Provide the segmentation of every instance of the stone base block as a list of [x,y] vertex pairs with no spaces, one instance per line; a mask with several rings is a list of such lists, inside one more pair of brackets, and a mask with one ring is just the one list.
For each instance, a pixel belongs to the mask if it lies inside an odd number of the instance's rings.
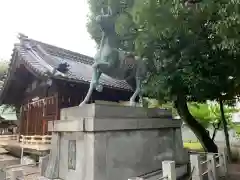
[[[58,145],[52,143],[52,152],[59,152],[55,154],[54,161],[58,160],[55,164],[59,164],[59,178],[66,180],[126,180],[131,177],[136,177],[142,174],[159,170],[161,168],[163,160],[171,160],[175,161],[177,165],[186,165],[187,161],[187,155],[183,147],[181,132],[181,120],[172,120],[171,111],[164,109],[148,109],[137,107],[129,107],[100,104],[92,104],[81,107],[74,107],[61,110],[61,121],[49,122],[49,130],[59,137],[59,141]],[[50,165],[52,160],[50,159]]]

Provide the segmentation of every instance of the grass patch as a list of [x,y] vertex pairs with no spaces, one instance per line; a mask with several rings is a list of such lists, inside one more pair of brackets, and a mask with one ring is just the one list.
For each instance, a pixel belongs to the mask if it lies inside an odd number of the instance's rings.
[[201,143],[197,142],[184,142],[184,148],[186,148],[190,150],[203,151],[203,147],[202,147]]
[[234,130],[235,130],[237,135],[240,136],[240,125],[236,125],[234,128]]

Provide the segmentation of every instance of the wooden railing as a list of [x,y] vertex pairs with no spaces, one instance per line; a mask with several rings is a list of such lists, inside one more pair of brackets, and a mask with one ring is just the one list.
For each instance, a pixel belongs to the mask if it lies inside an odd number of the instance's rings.
[[27,136],[21,135],[20,138],[20,142],[23,144],[51,144],[51,135],[45,135],[41,136],[39,135]]
[[13,140],[17,140],[17,135],[0,135],[0,141],[4,141]]
[[[221,177],[226,177],[227,175],[227,157],[225,152],[221,152],[219,153],[207,153],[191,154],[190,157],[191,168],[192,176],[192,180],[203,180],[206,175],[208,178],[208,180],[218,180],[220,176]],[[207,159],[202,161],[203,156],[207,157],[205,158]]]
[[[214,153],[204,153],[206,152],[191,154],[190,155],[191,172],[189,172],[191,180],[201,180],[205,179],[205,176],[207,176],[209,180],[219,180],[220,177],[226,177],[228,173],[227,164],[227,158],[225,150],[224,152]],[[173,161],[163,161],[162,164],[162,175],[156,179],[160,180],[176,180],[176,173],[175,162]],[[132,178],[127,179],[130,180],[146,180],[151,178],[134,177]]]

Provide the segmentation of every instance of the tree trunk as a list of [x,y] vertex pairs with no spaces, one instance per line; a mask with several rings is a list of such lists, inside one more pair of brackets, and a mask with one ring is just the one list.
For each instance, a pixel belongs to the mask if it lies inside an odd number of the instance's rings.
[[231,152],[229,139],[229,135],[228,130],[227,123],[224,112],[224,107],[223,102],[220,98],[219,102],[220,104],[220,109],[221,115],[223,126],[225,136],[225,140],[227,151],[227,156],[229,157],[229,161],[231,161]]
[[214,131],[212,137],[213,142],[214,140],[218,130],[220,129],[221,121],[216,125],[213,124]]
[[214,128],[214,131],[212,137],[213,142],[214,140],[218,130],[217,128]]
[[187,104],[186,97],[182,95],[178,95],[177,98],[174,103],[180,116],[184,121],[191,129],[195,134],[203,146],[203,148],[206,150],[204,151],[216,153],[218,152],[218,149],[216,145],[213,140],[212,140],[204,127],[190,114]]

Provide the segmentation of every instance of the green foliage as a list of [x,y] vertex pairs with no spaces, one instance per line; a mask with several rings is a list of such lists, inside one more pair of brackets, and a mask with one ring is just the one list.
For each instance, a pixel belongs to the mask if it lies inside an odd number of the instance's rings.
[[215,24],[211,23],[216,17],[215,12],[218,6],[209,1],[204,1],[193,8],[188,8],[180,1],[161,1],[151,0],[147,1],[137,1],[132,11],[135,22],[141,29],[141,35],[136,38],[136,50],[138,53],[148,57],[151,69],[146,86],[149,94],[160,99],[167,96],[174,99],[174,95],[180,91],[193,100],[203,101],[209,99],[218,99],[224,91],[228,96],[232,96],[232,90],[234,86],[233,82],[229,80],[229,76],[236,77],[236,64],[229,60],[233,59],[232,54],[225,50],[218,47],[221,42],[220,37],[216,35],[212,27]]
[[[221,122],[222,120],[221,115],[220,108],[218,103],[208,103],[210,104],[204,103],[198,103],[192,102],[194,103],[189,103],[188,106],[191,113],[205,128],[208,128],[209,126],[213,126],[213,128],[215,128],[222,129],[223,127]],[[228,124],[229,128],[233,128],[234,126],[232,122],[232,114],[238,111],[239,110],[234,107],[228,106],[224,106],[225,117]]]
[[[188,106],[190,112],[193,116],[203,127],[207,128],[211,127],[219,129],[223,128],[221,121],[222,121],[219,104],[214,102],[206,103],[202,103],[190,102],[189,101]],[[148,107],[151,108],[164,108],[172,110],[173,114],[173,116],[178,116],[177,110],[174,108],[172,102],[162,103],[154,99],[145,98],[145,99],[148,103]],[[233,128],[237,127],[232,123],[232,117],[233,113],[240,111],[236,108],[232,106],[224,106],[225,117],[228,124],[229,128]]]
[[198,151],[199,152],[203,152],[204,150],[202,146],[199,142],[184,142],[184,148],[186,148],[190,150]]
[[8,62],[3,60],[0,60],[0,81],[4,81],[3,80],[7,72],[8,68]]
[[144,101],[147,103],[144,103],[148,105],[145,105],[149,108],[159,108],[168,109],[172,111],[173,117],[177,117],[178,115],[177,110],[173,107],[173,103],[169,102],[166,102],[164,103],[155,99],[145,98],[144,97]]
[[197,121],[201,123],[203,127],[208,128],[211,122],[214,121],[214,117],[211,116],[212,114],[208,104],[204,103],[190,103],[188,104],[189,110],[193,116],[194,116]]
[[125,49],[130,51],[134,49],[137,54],[148,58],[148,69],[149,71],[144,88],[146,92],[150,97],[165,101],[174,100],[176,94],[180,92],[185,95],[191,100],[196,101],[214,100],[220,98],[224,93],[225,99],[230,99],[237,94],[236,89],[239,89],[239,66],[240,61],[235,60],[239,57],[238,43],[239,31],[239,16],[238,7],[239,1],[235,0],[224,0],[214,1],[202,0],[199,4],[188,6],[180,0],[171,1],[159,0],[129,0],[131,1],[123,0],[119,1],[109,0],[89,0],[91,12],[89,17],[88,30],[94,39],[99,42],[101,37],[100,30],[95,21],[95,17],[100,14],[101,8],[105,8],[109,5],[113,9],[113,13],[116,19],[116,30],[119,35],[119,48]]
[[[110,5],[114,10],[116,21],[116,29],[119,34],[119,48],[125,49],[130,51],[134,50],[137,55],[147,58],[148,74],[144,86],[145,93],[148,97],[156,99],[163,102],[173,101],[176,103],[178,110],[198,136],[201,142],[205,141],[204,147],[213,152],[218,148],[209,140],[203,128],[192,121],[195,121],[189,113],[185,103],[185,97],[192,102],[204,102],[207,100],[232,100],[237,95],[239,95],[240,83],[240,62],[239,35],[240,29],[239,4],[239,0],[202,0],[197,4],[185,3],[181,0],[168,1],[164,0],[142,0],[124,1],[90,0],[90,5],[92,13],[89,23],[89,31],[95,39],[99,42],[99,33],[96,32],[97,26],[94,22],[94,18],[102,7]],[[125,2],[124,8],[120,7],[121,2]],[[130,38],[124,39],[125,36]]]
[[98,44],[100,43],[101,37],[101,31],[99,26],[96,22],[95,20],[96,16],[101,14],[101,10],[102,8],[106,11],[107,7],[110,6],[113,12],[113,16],[114,16],[116,22],[115,27],[116,31],[119,35],[119,48],[124,49],[129,51],[134,50],[134,43],[133,41],[136,37],[137,33],[137,29],[134,24],[132,15],[128,12],[129,8],[133,6],[134,0],[118,0],[120,1],[112,0],[89,0],[90,12],[89,18],[87,26],[88,31],[96,42]]
[[215,31],[217,35],[221,37],[221,41],[220,46],[222,49],[226,49],[229,51],[234,53],[235,55],[239,53],[240,47],[240,36],[239,32],[240,26],[240,14],[239,10],[240,2],[239,0],[220,0],[217,4],[216,16],[218,16],[218,21],[214,23],[213,28]]
[[1,105],[0,108],[0,121],[4,116],[4,119],[9,120],[15,120],[16,118],[16,111],[15,107],[8,105]]
[[236,125],[234,126],[234,130],[235,130],[238,137],[240,137],[240,125]]

